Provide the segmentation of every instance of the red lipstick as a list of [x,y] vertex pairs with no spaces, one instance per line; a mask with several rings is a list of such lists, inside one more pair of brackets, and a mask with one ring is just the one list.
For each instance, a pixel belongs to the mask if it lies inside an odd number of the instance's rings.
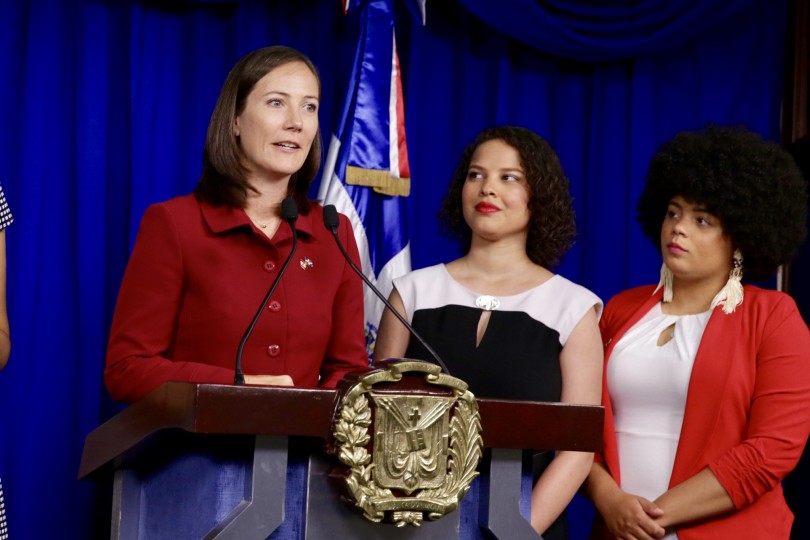
[[493,213],[500,211],[498,207],[491,203],[487,202],[479,202],[475,207],[476,211],[480,213],[486,214]]

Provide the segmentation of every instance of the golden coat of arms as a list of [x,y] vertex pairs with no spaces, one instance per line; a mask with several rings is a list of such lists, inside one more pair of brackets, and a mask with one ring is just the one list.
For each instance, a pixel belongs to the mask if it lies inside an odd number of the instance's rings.
[[407,524],[419,526],[424,518],[435,520],[456,508],[477,474],[476,469],[482,455],[481,423],[476,401],[465,382],[443,373],[440,367],[426,362],[404,360],[384,363],[385,368],[365,374],[347,390],[341,402],[333,434],[337,442],[338,458],[349,470],[345,480],[348,493],[367,519],[374,522],[382,522],[387,516],[398,528]]

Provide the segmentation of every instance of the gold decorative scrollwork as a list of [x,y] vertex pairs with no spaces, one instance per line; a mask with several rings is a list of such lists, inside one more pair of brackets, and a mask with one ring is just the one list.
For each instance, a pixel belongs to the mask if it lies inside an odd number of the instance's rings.
[[[477,474],[476,468],[481,458],[483,449],[480,418],[475,398],[463,381],[442,373],[437,365],[417,361],[399,361],[386,364],[386,369],[368,373],[347,391],[341,403],[339,416],[332,433],[338,444],[338,459],[349,468],[346,486],[357,507],[361,509],[365,518],[374,522],[381,522],[388,516],[396,526],[419,526],[425,518],[435,520],[456,509]],[[398,383],[406,373],[422,374],[428,386],[444,389],[443,393],[414,391],[398,392],[396,386],[386,385],[385,391],[375,392],[374,385],[381,383]],[[374,437],[368,432],[374,424]]]

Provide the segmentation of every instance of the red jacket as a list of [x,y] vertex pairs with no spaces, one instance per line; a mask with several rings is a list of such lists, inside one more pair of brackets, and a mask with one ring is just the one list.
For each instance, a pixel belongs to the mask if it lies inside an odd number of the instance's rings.
[[[145,213],[121,286],[112,325],[104,379],[113,400],[133,402],[166,381],[233,384],[235,356],[240,340],[292,247],[292,234],[286,222],[281,224],[272,241],[258,231],[242,209],[208,205],[188,195],[150,206]],[[323,226],[321,206],[312,204],[310,213],[299,216],[296,226],[299,236],[297,251],[249,339],[243,352],[243,369],[246,374],[289,374],[297,387],[334,386],[348,371],[360,369],[369,364],[365,348],[362,283],[341,255],[330,232]],[[360,258],[347,217],[340,215],[339,237],[357,265]]]
[[[680,540],[715,539],[789,539],[793,516],[785,502],[780,481],[794,468],[800,457],[810,431],[810,333],[791,297],[783,293],[746,286],[744,301],[733,314],[725,315],[718,306],[711,315],[698,350],[690,379],[681,434],[669,487],[679,484],[708,466],[732,499],[736,511],[693,525],[677,529]],[[600,325],[605,346],[605,363],[609,361],[613,347],[625,333],[661,299],[661,291],[653,296],[653,286],[627,290],[613,298],[606,307]],[[604,377],[603,402],[606,410],[603,460],[615,480],[621,483],[609,388]],[[603,524],[597,523],[593,537],[607,537]]]

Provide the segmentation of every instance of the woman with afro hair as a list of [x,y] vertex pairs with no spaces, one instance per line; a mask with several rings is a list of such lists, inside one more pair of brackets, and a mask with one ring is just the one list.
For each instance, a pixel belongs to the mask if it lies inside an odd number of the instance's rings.
[[710,126],[702,131],[679,133],[654,156],[637,210],[643,232],[663,256],[660,284],[623,291],[608,303],[600,323],[605,349],[603,403],[606,409],[604,449],[592,467],[585,489],[599,511],[592,537],[646,539],[789,538],[793,517],[786,504],[780,482],[799,460],[810,429],[810,334],[792,299],[784,293],[741,284],[741,278],[764,280],[790,259],[805,234],[806,186],[790,154],[745,129]]
[[[598,325],[602,302],[593,293],[550,271],[570,246],[576,229],[569,185],[556,154],[542,138],[525,128],[503,126],[485,130],[464,150],[439,216],[445,231],[460,239],[467,254],[449,263],[425,268],[395,280],[390,300],[444,360],[453,375],[466,381],[478,397],[599,404],[602,356]],[[548,540],[568,537],[563,511],[590,470],[594,454],[580,452],[541,453],[534,458],[534,485],[531,501],[531,525]],[[432,360],[428,350],[413,339],[390,311],[385,312],[380,325],[374,358],[404,357]]]

